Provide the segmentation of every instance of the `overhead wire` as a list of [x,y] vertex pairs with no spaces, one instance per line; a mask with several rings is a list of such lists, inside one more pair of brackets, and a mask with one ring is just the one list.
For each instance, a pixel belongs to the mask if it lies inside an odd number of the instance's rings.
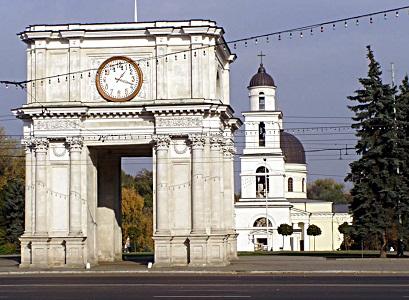
[[[196,52],[200,50],[222,46],[224,51],[231,50],[227,48],[231,43],[236,50],[237,44],[243,42],[247,45],[248,41],[252,40],[257,43],[260,39],[265,38],[269,39],[270,37],[277,36],[280,41],[282,36],[282,35],[287,33],[291,35],[295,32],[312,31],[318,28],[323,32],[325,26],[340,23],[347,24],[348,21],[355,20],[355,21],[360,19],[370,17],[370,23],[373,23],[373,17],[379,15],[384,15],[388,13],[395,12],[395,16],[399,16],[398,12],[402,10],[409,9],[409,5],[395,8],[357,15],[350,17],[337,19],[294,28],[272,32],[264,34],[260,34],[228,41],[217,42],[213,45],[208,45],[190,49],[177,51],[160,55],[154,55],[149,57],[136,60],[136,62],[141,62],[155,60],[157,63],[159,59],[165,58],[179,54],[186,53]],[[88,68],[86,69],[72,72],[68,72],[44,77],[20,81],[4,80],[0,80],[0,84],[6,85],[7,88],[10,85],[14,85],[22,88],[26,88],[28,83],[34,83],[38,81],[42,82],[53,79],[62,77],[67,79],[71,78],[71,75],[88,73],[88,77],[90,77],[90,72],[98,71],[98,68]]]

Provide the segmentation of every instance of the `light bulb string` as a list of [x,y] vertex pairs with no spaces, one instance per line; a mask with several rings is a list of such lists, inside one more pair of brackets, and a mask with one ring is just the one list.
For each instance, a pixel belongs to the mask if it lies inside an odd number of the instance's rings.
[[[235,49],[237,43],[245,42],[246,43],[251,40],[255,40],[258,41],[263,38],[269,38],[273,36],[279,36],[280,41],[282,34],[297,32],[312,30],[319,27],[323,32],[323,27],[338,23],[344,23],[351,20],[357,20],[368,17],[371,17],[371,24],[373,21],[372,17],[378,15],[384,15],[393,11],[397,17],[400,10],[409,9],[409,5],[400,7],[369,13],[323,22],[317,23],[310,25],[277,31],[269,33],[252,36],[229,41],[218,42],[213,45],[207,45],[200,47],[183,50],[165,54],[152,56],[135,60],[135,62],[142,62],[154,60],[157,60],[179,54],[207,49],[220,46],[228,47],[229,43],[235,45]],[[62,77],[68,77],[72,75],[94,72],[98,70],[98,68],[89,68],[83,70],[65,73],[27,80],[20,81],[0,80],[0,84],[9,85],[14,85],[23,88],[29,83],[49,80]]]

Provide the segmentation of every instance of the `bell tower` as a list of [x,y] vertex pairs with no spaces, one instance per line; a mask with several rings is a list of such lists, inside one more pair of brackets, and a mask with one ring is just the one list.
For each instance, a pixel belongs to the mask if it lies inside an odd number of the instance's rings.
[[244,228],[254,223],[253,227],[265,227],[252,230],[245,236],[252,236],[253,246],[249,246],[248,238],[242,238],[239,234],[238,243],[242,249],[249,249],[262,244],[265,250],[277,249],[279,239],[276,229],[281,223],[289,223],[289,210],[290,204],[285,196],[285,161],[280,142],[281,131],[283,127],[282,120],[282,112],[276,109],[276,85],[272,76],[268,74],[263,62],[264,53],[260,53],[260,63],[257,73],[251,78],[248,88],[249,94],[250,110],[242,113],[244,117],[245,133],[245,147],[240,158],[241,168],[241,199],[235,204],[236,220],[236,228]]

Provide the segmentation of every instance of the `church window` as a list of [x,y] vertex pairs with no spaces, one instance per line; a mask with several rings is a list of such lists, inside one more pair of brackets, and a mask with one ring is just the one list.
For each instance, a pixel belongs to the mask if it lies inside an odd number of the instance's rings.
[[[264,217],[260,217],[262,218],[259,218],[254,222],[253,227],[266,227],[266,218]],[[268,227],[272,227],[272,224],[270,220],[268,220]]]
[[302,192],[305,192],[305,178],[303,178],[302,181]]
[[264,93],[260,92],[262,93],[259,93],[259,110],[265,110],[265,98]]
[[259,125],[259,145],[260,147],[264,147],[265,145],[265,137],[266,135],[265,124],[264,122],[260,122]]
[[269,172],[269,170],[264,167],[259,167],[258,169],[257,167],[256,173],[261,174],[256,176],[256,197],[259,198],[265,198],[267,194],[265,193],[269,191],[269,176],[267,175]]
[[288,192],[293,192],[293,178],[290,177],[288,180]]

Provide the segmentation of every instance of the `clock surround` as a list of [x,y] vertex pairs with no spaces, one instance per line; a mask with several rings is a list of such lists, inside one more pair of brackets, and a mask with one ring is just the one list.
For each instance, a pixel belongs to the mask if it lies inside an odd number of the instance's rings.
[[115,102],[124,102],[129,101],[136,97],[142,88],[143,80],[143,74],[138,64],[130,58],[123,56],[114,56],[104,61],[97,70],[95,82],[96,82],[96,88],[101,96],[108,101]]

